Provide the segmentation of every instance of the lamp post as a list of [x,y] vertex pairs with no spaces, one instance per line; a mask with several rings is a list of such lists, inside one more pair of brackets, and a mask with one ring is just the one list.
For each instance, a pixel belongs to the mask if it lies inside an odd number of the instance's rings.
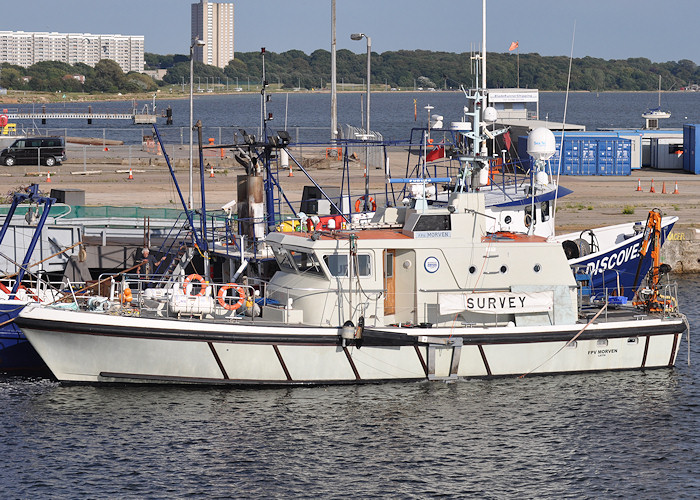
[[[370,140],[370,74],[371,69],[370,65],[371,59],[371,38],[363,33],[355,33],[350,36],[353,41],[358,41],[365,37],[367,42],[367,79],[366,102],[366,120],[365,139]],[[369,145],[367,145],[366,150],[365,181],[364,211],[369,211]]]
[[193,209],[193,78],[194,58],[193,60],[195,46],[205,46],[205,41],[198,39],[193,39],[190,48],[190,66],[189,111],[189,179],[188,202],[188,209]]

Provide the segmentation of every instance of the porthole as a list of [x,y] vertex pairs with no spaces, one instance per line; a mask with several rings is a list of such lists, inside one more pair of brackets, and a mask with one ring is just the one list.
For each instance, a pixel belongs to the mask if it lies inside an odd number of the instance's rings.
[[506,265],[502,265],[500,268],[500,272],[503,274],[504,274],[508,271],[508,267]]
[[469,267],[469,272],[470,274],[474,274],[476,271],[476,267],[472,265],[472,266]]
[[504,219],[505,224],[510,224],[512,220],[512,219],[510,215],[506,215]]
[[540,264],[535,264],[533,268],[533,269],[535,273],[539,273],[541,271],[541,267]]
[[600,347],[604,347],[608,346],[608,339],[598,339],[597,342],[597,346]]

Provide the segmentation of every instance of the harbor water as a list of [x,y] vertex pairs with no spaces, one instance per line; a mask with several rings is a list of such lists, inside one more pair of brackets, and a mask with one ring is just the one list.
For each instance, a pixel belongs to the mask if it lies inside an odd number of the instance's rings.
[[[700,453],[700,339],[692,343],[688,367],[688,345],[684,336],[675,368],[656,370],[427,383],[256,389],[188,387],[63,385],[47,379],[0,377],[1,454],[0,493],[3,498],[142,498],[198,497],[415,498],[440,497],[513,498],[697,498],[700,485],[697,464]],[[456,92],[387,93],[372,95],[372,127],[390,140],[408,139],[410,128],[426,122],[428,104],[448,122],[460,120],[464,97]],[[578,93],[569,95],[566,121],[596,128],[643,126],[642,111],[657,104],[657,93]],[[329,94],[274,94],[270,106],[274,130],[298,127],[305,142],[327,142]],[[252,131],[259,123],[259,94],[207,95],[195,98],[195,118],[204,121],[207,137],[217,137],[215,126],[231,132],[241,127]],[[19,124],[68,135],[97,136],[137,144],[149,128],[97,120],[90,126],[73,122]],[[663,93],[661,106],[673,113],[661,126],[679,128],[685,123],[700,123],[700,93]],[[679,276],[679,303],[691,324],[691,337],[700,330],[699,276]],[[161,126],[167,141],[180,143],[188,122],[188,100],[158,99],[158,113],[171,105],[176,120],[172,127]],[[339,123],[361,124],[361,93],[339,95]],[[539,118],[562,121],[565,100],[564,93],[541,93]],[[105,103],[100,113],[128,109],[130,103]],[[61,106],[78,110],[76,102]]]
[[[687,366],[687,343],[684,337],[675,369],[459,381],[272,389],[256,389],[63,385],[44,379],[0,378],[0,413],[2,417],[0,487],[3,498],[163,498],[180,497],[235,498],[243,497],[360,498],[380,497],[401,498],[697,498],[700,485],[697,464],[700,453],[700,340],[691,345],[693,366]],[[696,300],[700,277],[682,276],[679,281],[679,300],[696,334],[700,325],[700,306]]]
[[[567,100],[564,92],[544,92],[540,94],[539,119],[563,122],[566,106],[566,122],[583,125],[589,130],[605,128],[643,128],[642,112],[658,105],[658,94],[654,92],[585,92],[571,93]],[[371,95],[371,127],[389,141],[408,141],[412,127],[424,127],[428,119],[427,105],[434,107],[429,113],[443,115],[445,128],[453,121],[461,121],[466,100],[462,92],[382,92]],[[330,93],[274,93],[266,108],[274,117],[267,125],[273,130],[288,130],[294,141],[306,143],[328,143],[330,136]],[[233,142],[235,133],[241,141],[239,129],[245,129],[248,133],[257,134],[260,126],[260,93],[224,95],[208,94],[194,96],[193,119],[202,121],[204,138],[214,138],[220,145]],[[126,144],[140,144],[144,135],[153,134],[151,126],[136,126],[122,120],[94,120],[90,126],[82,120],[48,120],[45,125],[39,120],[17,121],[17,129],[51,134],[124,140]],[[700,92],[668,92],[661,96],[662,109],[671,111],[671,118],[660,121],[660,127],[681,129],[684,123],[700,123]],[[156,111],[159,116],[170,106],[173,113],[173,126],[165,126],[165,118],[159,118],[159,130],[167,144],[186,144],[189,139],[189,99],[167,99],[167,94],[156,100]],[[338,94],[338,123],[362,126],[364,114],[364,93]],[[129,101],[91,103],[93,113],[129,113],[134,105]],[[88,112],[88,103],[69,102],[45,104],[45,112]],[[8,111],[41,113],[40,105],[20,104]],[[152,113],[152,101],[138,101],[135,107],[141,112],[147,104]]]

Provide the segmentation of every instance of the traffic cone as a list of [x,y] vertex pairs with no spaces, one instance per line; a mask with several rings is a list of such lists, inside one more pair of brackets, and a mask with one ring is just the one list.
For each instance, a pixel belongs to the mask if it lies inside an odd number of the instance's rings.
[[671,193],[674,194],[679,194],[677,180],[675,183],[675,187],[673,192]]
[[294,177],[293,173],[293,169],[290,165],[289,170],[288,178],[289,177]]
[[105,152],[110,150],[109,149],[108,147],[104,147],[104,150]]
[[134,179],[131,167],[129,170],[129,173],[128,180],[132,180]]
[[651,193],[655,193],[656,192],[654,186],[654,180],[652,177],[651,182],[651,187],[649,192]]
[[665,180],[662,184],[662,194],[667,194],[665,186]]
[[47,171],[47,175],[46,180],[47,183],[51,183],[52,182],[51,180],[50,173],[51,172]]
[[638,179],[638,185],[636,191],[642,192],[640,191],[642,191],[641,184],[641,179]]
[[213,166],[210,166],[210,176],[208,177],[213,178],[215,177],[214,172]]

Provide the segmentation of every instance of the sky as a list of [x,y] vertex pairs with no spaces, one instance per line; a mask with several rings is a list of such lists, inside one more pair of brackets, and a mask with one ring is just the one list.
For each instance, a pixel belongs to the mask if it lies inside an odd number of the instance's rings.
[[[696,42],[697,25],[700,20],[700,0],[487,0],[487,51],[507,52],[512,41],[518,41],[520,53],[535,52],[545,56],[560,55],[568,56],[572,51],[575,58],[589,56],[605,59],[622,59],[644,57],[655,62],[677,61],[685,58],[700,64],[700,47]],[[189,52],[191,0],[3,0],[0,21],[0,31],[47,31],[104,34],[145,35],[145,51],[160,54],[185,54]],[[366,52],[366,41],[350,41],[350,33],[362,32],[371,36],[373,52],[417,49],[453,52],[468,52],[481,44],[481,0],[336,0],[336,16],[337,48],[360,53]],[[236,0],[235,4],[235,51],[240,52],[258,51],[262,47],[275,52],[297,49],[309,54],[318,48],[330,50],[330,0]]]

